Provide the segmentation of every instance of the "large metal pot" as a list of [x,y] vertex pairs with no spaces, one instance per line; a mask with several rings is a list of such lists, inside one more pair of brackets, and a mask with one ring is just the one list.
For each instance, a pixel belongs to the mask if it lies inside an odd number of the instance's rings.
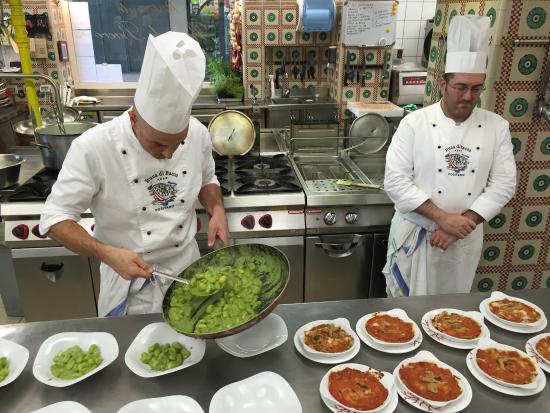
[[73,140],[92,127],[96,126],[96,123],[88,122],[69,122],[64,124],[65,131],[61,130],[58,124],[41,126],[35,130],[35,135],[38,143],[36,145],[40,147],[41,152],[44,165],[47,168],[60,170],[66,155]]
[[[278,303],[288,283],[290,275],[290,266],[287,258],[278,248],[262,244],[243,244],[223,248],[212,252],[201,257],[184,270],[178,277],[190,280],[198,273],[202,272],[210,266],[223,265],[233,266],[237,260],[244,255],[253,257],[264,254],[277,263],[270,275],[274,276],[263,282],[260,298],[261,305],[255,316],[241,324],[225,330],[200,334],[179,329],[171,323],[169,311],[170,311],[173,290],[181,284],[177,282],[172,283],[164,295],[163,304],[163,313],[165,321],[173,328],[182,334],[201,339],[226,337],[242,331],[254,325],[271,313]],[[209,299],[200,304],[196,309],[196,313],[214,303]],[[265,274],[258,271],[255,275],[261,280]],[[211,296],[217,300],[222,297]]]
[[217,114],[210,122],[208,126],[214,151],[220,155],[225,156],[229,156],[244,155],[252,149],[255,139],[255,129],[252,120],[242,112],[234,110],[226,110]]
[[20,171],[20,167],[24,160],[20,155],[8,154],[0,154],[0,189],[6,188],[16,184],[18,182]]

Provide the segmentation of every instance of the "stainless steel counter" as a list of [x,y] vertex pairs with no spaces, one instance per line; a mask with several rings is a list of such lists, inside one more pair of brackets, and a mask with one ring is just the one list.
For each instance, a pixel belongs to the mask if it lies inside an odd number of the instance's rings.
[[[321,401],[318,388],[322,377],[330,367],[307,360],[297,353],[291,340],[298,327],[312,320],[345,317],[354,325],[361,316],[370,312],[401,307],[418,323],[425,312],[438,307],[451,307],[466,310],[477,310],[481,300],[489,295],[485,293],[474,293],[394,299],[380,299],[285,305],[281,305],[274,310],[285,319],[290,337],[282,346],[256,357],[240,359],[225,353],[212,342],[207,343],[206,353],[202,361],[196,365],[172,374],[150,379],[141,378],[133,374],[124,364],[124,354],[137,333],[147,324],[161,320],[160,315],[131,316],[120,318],[73,320],[0,326],[0,337],[12,340],[27,347],[30,352],[29,362],[19,378],[0,392],[0,404],[2,411],[24,413],[58,401],[77,400],[95,413],[114,412],[128,402],[144,398],[181,394],[193,397],[207,413],[211,398],[219,388],[263,371],[273,371],[283,376],[295,390],[305,413],[328,412]],[[41,343],[51,335],[66,331],[104,331],[112,333],[118,341],[120,353],[116,361],[92,377],[67,388],[52,388],[39,382],[32,376],[32,364]],[[502,395],[480,384],[467,370],[465,359],[467,351],[453,349],[440,345],[425,335],[420,349],[431,351],[440,359],[461,371],[472,385],[473,400],[465,412],[474,413],[508,411],[512,412],[547,413],[550,405],[550,385],[537,395],[525,398]],[[362,344],[360,353],[351,361],[391,372],[399,362],[410,355],[394,355],[377,352]],[[492,339],[524,350],[525,342],[532,336],[507,332],[488,324]],[[550,316],[550,289],[542,289],[509,293],[534,302]],[[400,399],[396,412],[419,412]]]

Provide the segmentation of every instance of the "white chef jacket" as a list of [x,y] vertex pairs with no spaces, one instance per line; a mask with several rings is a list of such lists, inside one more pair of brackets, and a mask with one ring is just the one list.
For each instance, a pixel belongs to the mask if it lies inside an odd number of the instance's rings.
[[[103,243],[131,250],[141,255],[146,262],[177,275],[200,255],[194,237],[198,228],[194,206],[201,188],[208,184],[219,184],[216,177],[210,137],[206,128],[197,120],[191,117],[187,137],[174,153],[171,159],[157,159],[145,151],[133,133],[127,112],[113,120],[90,129],[73,141],[51,193],[47,200],[41,217],[40,232],[45,235],[54,224],[66,220],[79,221],[81,213],[89,208],[95,219],[94,237]],[[125,280],[102,262],[98,311],[100,316],[161,311],[163,291],[168,286],[162,283],[162,289],[141,278],[131,281]]]
[[[425,257],[401,274],[405,280],[416,280],[409,286],[411,295],[469,291],[479,260],[483,236],[481,225],[463,240],[458,240],[445,252],[429,245],[430,235],[437,227],[435,222],[413,211],[429,199],[440,208],[449,213],[463,213],[468,210],[474,211],[486,220],[490,220],[513,196],[516,183],[516,169],[508,122],[494,113],[476,107],[467,120],[459,124],[445,116],[439,102],[405,116],[393,137],[387,154],[384,186],[387,193],[394,203],[397,217],[392,222],[388,252],[388,261],[384,272],[388,278],[391,265],[395,264],[397,251],[407,244],[406,238],[411,236],[412,230],[400,231],[395,227],[404,225],[404,220],[428,231],[421,242],[415,243],[414,249],[422,248],[415,253],[407,246],[406,259],[412,260],[417,253]],[[388,286],[394,281],[388,279]],[[411,273],[413,266],[415,274]]]

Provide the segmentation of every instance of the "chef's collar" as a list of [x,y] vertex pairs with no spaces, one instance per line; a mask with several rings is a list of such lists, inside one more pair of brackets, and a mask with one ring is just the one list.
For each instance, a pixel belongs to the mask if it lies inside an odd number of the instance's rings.
[[477,107],[475,107],[469,117],[465,121],[458,123],[452,118],[446,116],[443,110],[442,105],[442,99],[437,104],[438,107],[436,124],[439,123],[446,126],[457,127],[467,126],[471,123],[475,122],[477,118]]

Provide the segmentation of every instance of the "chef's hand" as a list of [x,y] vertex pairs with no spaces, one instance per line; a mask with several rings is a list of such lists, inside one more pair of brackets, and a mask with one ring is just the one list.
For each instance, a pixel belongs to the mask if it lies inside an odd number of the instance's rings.
[[137,253],[126,249],[111,246],[107,246],[102,256],[102,261],[110,267],[124,279],[129,280],[140,277],[149,278],[153,272],[153,268],[148,265]]
[[458,238],[454,236],[447,233],[441,229],[437,229],[432,235],[430,239],[430,243],[432,247],[436,247],[446,251],[450,245],[455,242]]
[[222,206],[221,208],[215,208],[211,217],[209,221],[208,228],[208,245],[210,248],[214,247],[215,242],[218,237],[224,246],[228,246],[228,227],[225,212]]
[[476,223],[471,219],[465,216],[458,214],[444,214],[437,222],[438,226],[444,231],[450,235],[452,235],[459,239],[463,239],[473,231],[476,227]]

